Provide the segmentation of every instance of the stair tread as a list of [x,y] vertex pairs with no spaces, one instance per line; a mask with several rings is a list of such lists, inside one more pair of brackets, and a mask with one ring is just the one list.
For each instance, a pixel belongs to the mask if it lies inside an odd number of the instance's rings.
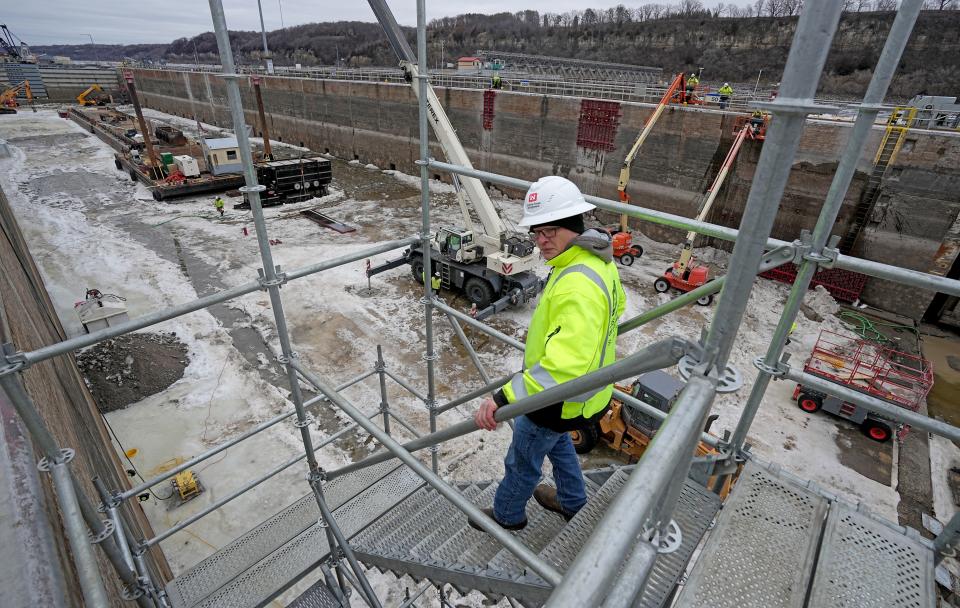
[[[466,522],[468,518],[464,517],[462,526],[429,553],[429,557],[439,562],[458,563],[469,565],[480,565],[471,560],[466,559],[467,555],[475,551],[480,546],[488,544],[500,545],[492,537],[484,532],[475,529]],[[492,483],[471,502],[482,508],[491,507],[498,483]]]
[[[447,540],[454,536],[465,528],[470,528],[467,516],[450,502],[445,500],[447,507],[438,517],[433,524],[434,529],[419,540],[410,550],[410,554],[421,559],[429,559],[434,550],[445,544]],[[496,489],[494,484],[491,484],[481,491],[477,486],[470,486],[471,493],[464,492],[464,497],[477,504],[487,503],[491,502]]]

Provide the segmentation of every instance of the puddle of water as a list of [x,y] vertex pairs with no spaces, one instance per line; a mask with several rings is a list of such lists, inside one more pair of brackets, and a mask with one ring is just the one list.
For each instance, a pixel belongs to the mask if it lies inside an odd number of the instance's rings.
[[932,337],[924,335],[922,342],[923,355],[931,362],[934,373],[934,385],[927,399],[928,411],[930,416],[939,418],[955,426],[960,426],[960,358],[957,353],[960,353],[960,340],[953,338]]

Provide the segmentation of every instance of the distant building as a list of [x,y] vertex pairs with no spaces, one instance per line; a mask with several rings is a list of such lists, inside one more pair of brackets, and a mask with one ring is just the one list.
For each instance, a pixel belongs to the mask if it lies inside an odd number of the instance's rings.
[[227,137],[225,138],[206,138],[202,140],[203,155],[209,172],[214,175],[219,175],[231,173],[241,173],[243,169],[239,154],[239,149],[236,137]]
[[52,61],[54,64],[61,65],[67,65],[72,63],[72,59],[67,56],[53,56]]
[[478,72],[482,70],[483,62],[480,58],[471,56],[469,57],[459,57],[457,64],[457,70],[463,72]]

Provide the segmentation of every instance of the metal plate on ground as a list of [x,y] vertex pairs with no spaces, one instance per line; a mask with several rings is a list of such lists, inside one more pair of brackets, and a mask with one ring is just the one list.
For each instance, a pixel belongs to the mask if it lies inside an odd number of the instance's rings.
[[884,524],[839,503],[833,503],[826,527],[809,605],[818,608],[826,608],[854,606],[858,608],[932,608],[935,604],[933,552],[915,540]]
[[676,603],[678,607],[724,608],[801,608],[804,604],[828,504],[825,499],[803,488],[748,462]]

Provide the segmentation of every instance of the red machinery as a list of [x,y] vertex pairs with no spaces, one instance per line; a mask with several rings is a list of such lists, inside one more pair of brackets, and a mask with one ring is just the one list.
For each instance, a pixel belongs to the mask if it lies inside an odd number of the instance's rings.
[[[687,235],[679,259],[653,282],[657,291],[663,293],[673,288],[686,293],[701,286],[710,280],[708,268],[695,262],[692,257],[693,246],[697,233],[691,230]],[[764,140],[767,124],[767,117],[744,117],[737,118],[734,126],[735,138],[715,179],[705,193],[706,197],[696,218],[697,221],[702,221],[707,217],[718,194],[743,143],[747,139]],[[698,298],[697,303],[704,306],[709,305],[713,299],[712,294]]]
[[640,257],[643,253],[643,249],[640,245],[633,243],[631,233],[620,231],[617,226],[612,226],[603,229],[610,234],[612,238],[613,255],[623,266],[631,266],[636,258]]
[[[823,330],[810,356],[804,366],[804,372],[912,411],[917,411],[934,384],[931,364],[923,358],[885,347],[870,341]],[[893,436],[890,423],[854,403],[848,402],[822,391],[798,384],[793,396],[800,408],[811,414],[821,409],[859,424],[867,436],[876,441],[885,442]],[[907,431],[905,426],[900,436]]]

